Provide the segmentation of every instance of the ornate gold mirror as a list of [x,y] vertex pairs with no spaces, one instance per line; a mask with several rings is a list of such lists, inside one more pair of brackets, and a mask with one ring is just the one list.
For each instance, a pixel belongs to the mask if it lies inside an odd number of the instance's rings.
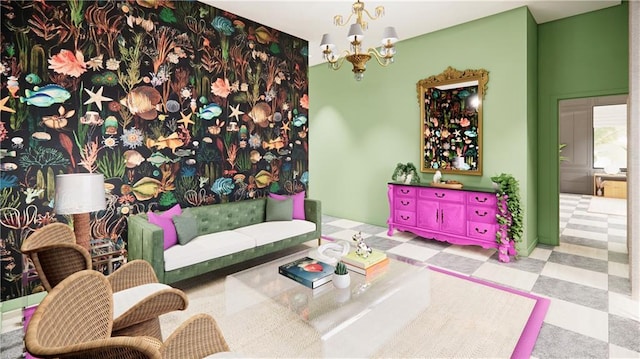
[[421,120],[421,172],[434,172],[438,170],[444,173],[472,175],[482,175],[482,106],[484,95],[487,89],[488,71],[483,69],[473,70],[469,69],[461,71],[448,67],[443,73],[418,81],[417,88]]

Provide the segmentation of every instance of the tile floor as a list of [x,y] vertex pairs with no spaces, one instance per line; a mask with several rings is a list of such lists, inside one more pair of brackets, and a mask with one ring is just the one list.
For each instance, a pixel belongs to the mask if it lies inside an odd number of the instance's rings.
[[409,233],[395,233],[389,238],[386,228],[327,216],[323,216],[323,234],[332,238],[350,240],[355,232],[360,231],[368,244],[395,254],[539,295],[551,299],[551,304],[532,355],[537,358],[640,358],[640,303],[631,300],[628,276],[628,258],[626,246],[626,217],[588,212],[591,196],[583,195],[561,194],[560,201],[561,241],[558,247],[540,245],[527,257],[523,257],[509,263],[498,262],[496,250],[470,246],[459,246],[421,238]]
[[[628,257],[626,247],[626,217],[588,212],[591,196],[582,195],[560,194],[561,243],[558,247],[539,245],[529,256],[507,263],[498,262],[495,250],[487,250],[473,246],[463,247],[421,238],[409,233],[395,233],[389,238],[386,228],[323,215],[323,234],[327,237],[350,240],[355,231],[360,231],[368,244],[391,253],[533,293],[551,299],[551,304],[532,355],[537,358],[640,358],[640,303],[631,300],[628,276]],[[3,313],[2,332],[15,331],[20,327],[20,313]],[[7,356],[0,346],[1,359],[17,357]]]

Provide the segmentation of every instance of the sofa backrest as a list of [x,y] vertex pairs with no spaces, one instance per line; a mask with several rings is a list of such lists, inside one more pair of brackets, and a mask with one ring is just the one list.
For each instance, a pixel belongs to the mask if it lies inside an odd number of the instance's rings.
[[190,207],[183,210],[184,213],[188,213],[196,217],[198,225],[198,235],[206,234],[230,230],[249,225],[264,222],[266,217],[266,198],[258,198],[260,199],[247,200],[209,205],[197,207]]

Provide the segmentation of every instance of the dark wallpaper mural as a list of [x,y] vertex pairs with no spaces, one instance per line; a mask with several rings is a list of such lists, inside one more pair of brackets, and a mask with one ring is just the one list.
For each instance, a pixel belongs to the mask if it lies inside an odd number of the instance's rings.
[[308,105],[307,42],[199,2],[159,0],[93,1],[2,1],[1,6],[0,111],[0,219],[2,230],[0,246],[2,301],[41,290],[19,250],[23,240],[34,230],[54,221],[69,222],[70,216],[56,215],[54,207],[55,174],[93,171],[105,175],[106,210],[92,214],[92,237],[112,242],[118,248],[126,248],[126,217],[143,211],[167,209],[178,202],[183,208],[263,197],[269,193],[298,193],[308,187]]

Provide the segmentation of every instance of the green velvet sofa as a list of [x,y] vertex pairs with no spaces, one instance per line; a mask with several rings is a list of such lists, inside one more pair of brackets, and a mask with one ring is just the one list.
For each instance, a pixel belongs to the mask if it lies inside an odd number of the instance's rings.
[[266,198],[249,200],[187,208],[182,213],[188,213],[196,218],[198,237],[183,246],[179,244],[165,250],[163,246],[164,240],[164,231],[159,226],[149,223],[146,212],[128,217],[128,260],[143,259],[151,264],[160,282],[168,284],[195,276],[313,240],[321,238],[321,202],[313,199],[304,199],[305,220],[299,220],[270,222],[266,222]]

